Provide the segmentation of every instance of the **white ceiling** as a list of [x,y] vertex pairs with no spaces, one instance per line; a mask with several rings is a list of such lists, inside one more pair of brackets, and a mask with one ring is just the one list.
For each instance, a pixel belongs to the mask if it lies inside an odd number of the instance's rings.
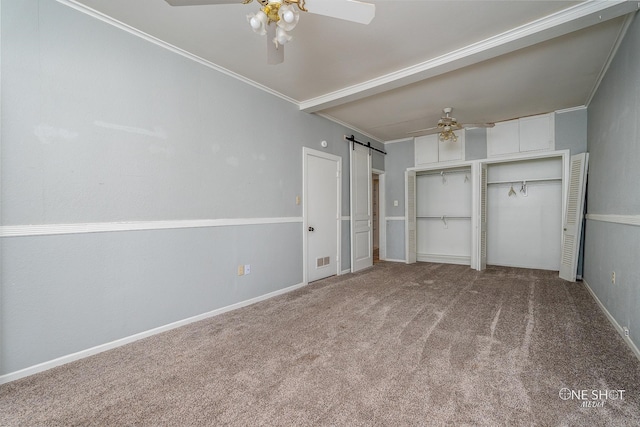
[[258,3],[204,6],[171,7],[163,0],[65,0],[84,9],[88,8],[185,51],[295,103],[304,111],[320,114],[358,130],[375,139],[388,141],[406,138],[408,132],[434,125],[442,113],[442,107],[454,107],[453,115],[463,123],[492,122],[584,105],[588,103],[629,20],[630,13],[638,9],[638,3],[617,0],[576,2],[562,1],[407,1],[401,0],[367,1],[376,5],[376,16],[371,24],[363,25],[303,12],[298,25],[292,32],[293,39],[286,47],[284,63],[275,66],[266,64],[266,39],[252,32],[245,16],[258,10]]

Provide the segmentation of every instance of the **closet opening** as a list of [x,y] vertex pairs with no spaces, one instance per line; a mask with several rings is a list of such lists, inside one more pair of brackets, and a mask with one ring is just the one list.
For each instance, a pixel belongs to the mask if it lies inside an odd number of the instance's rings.
[[471,265],[472,259],[473,224],[472,219],[472,172],[470,166],[430,170],[424,171],[416,171],[415,208],[416,212],[416,261]]
[[373,169],[371,178],[372,182],[371,188],[372,194],[371,201],[372,223],[372,235],[373,264],[386,259],[386,243],[384,204],[384,172],[379,170]]
[[506,266],[559,271],[561,258],[563,211],[563,157],[548,157],[542,158],[487,163],[486,215],[487,223],[486,265]]

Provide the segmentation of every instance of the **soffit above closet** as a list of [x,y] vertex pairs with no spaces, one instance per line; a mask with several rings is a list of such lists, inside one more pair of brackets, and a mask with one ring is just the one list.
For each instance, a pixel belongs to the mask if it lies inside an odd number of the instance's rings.
[[430,126],[441,116],[443,107],[452,106],[457,119],[466,123],[493,122],[583,105],[589,101],[624,27],[625,15],[637,8],[637,2],[588,2],[542,1],[369,1],[376,5],[376,16],[370,25],[363,25],[312,14],[302,14],[298,25],[292,33],[293,40],[287,44],[284,63],[275,66],[266,64],[266,39],[253,33],[247,24],[246,15],[257,10],[258,4],[172,7],[163,0],[59,0],[87,12],[125,25],[203,59],[298,105],[302,110],[321,114],[384,142],[406,138],[409,131]]

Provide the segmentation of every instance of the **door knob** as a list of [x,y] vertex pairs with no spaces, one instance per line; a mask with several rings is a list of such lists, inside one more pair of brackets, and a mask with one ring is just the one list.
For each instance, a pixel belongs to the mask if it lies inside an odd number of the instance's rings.
[[310,227],[312,226],[308,227],[308,231],[313,232],[314,231],[314,227]]

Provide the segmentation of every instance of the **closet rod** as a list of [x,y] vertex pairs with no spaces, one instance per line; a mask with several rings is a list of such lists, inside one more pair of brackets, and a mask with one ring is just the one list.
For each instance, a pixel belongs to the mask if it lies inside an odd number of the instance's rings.
[[415,173],[419,176],[424,176],[441,175],[443,172],[445,175],[460,174],[470,174],[470,169],[466,169],[468,170],[458,170],[450,171],[442,170],[435,172],[424,173],[420,172]]
[[493,181],[487,182],[488,185],[495,184],[512,184],[525,182],[528,183],[535,182],[556,181],[562,181],[562,178],[539,178],[537,179],[521,179],[513,180],[497,181]]

